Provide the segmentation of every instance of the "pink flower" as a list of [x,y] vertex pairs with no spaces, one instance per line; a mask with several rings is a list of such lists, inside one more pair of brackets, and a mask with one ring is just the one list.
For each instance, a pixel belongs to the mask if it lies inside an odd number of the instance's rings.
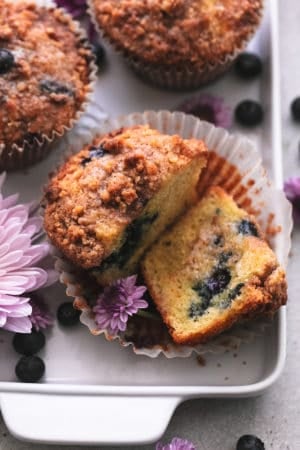
[[95,314],[95,321],[98,327],[103,330],[107,330],[110,335],[116,335],[121,331],[122,333],[126,329],[128,318],[137,313],[139,309],[147,308],[148,304],[142,297],[146,290],[146,286],[136,286],[137,275],[118,280],[107,287],[105,287],[103,293],[98,298],[93,310]]
[[293,209],[293,216],[295,223],[300,224],[300,177],[292,177],[288,179],[287,179],[284,184],[284,191],[288,200],[292,203]]
[[216,126],[226,128],[230,128],[232,123],[232,116],[230,107],[225,104],[223,98],[207,94],[200,94],[195,96],[188,99],[179,105],[176,109],[177,111],[181,111],[187,114],[191,114],[203,120],[210,122]]
[[42,219],[34,215],[36,208],[32,205],[17,204],[18,195],[11,195],[5,199],[1,193],[1,189],[5,179],[5,173],[0,176],[0,327],[10,331],[22,333],[30,333],[32,326],[29,316],[32,312],[29,293],[54,282],[56,278],[54,271],[50,271],[41,267],[49,251],[49,245],[46,243],[37,243],[37,239],[41,238],[42,230]]
[[169,444],[165,445],[158,443],[156,446],[156,450],[196,450],[196,448],[193,443],[190,442],[190,441],[174,437],[172,440]]
[[54,319],[52,315],[49,311],[49,309],[47,305],[41,296],[36,294],[31,294],[30,305],[33,309],[29,318],[32,324],[32,326],[37,332],[41,329],[45,329],[48,327],[53,325]]

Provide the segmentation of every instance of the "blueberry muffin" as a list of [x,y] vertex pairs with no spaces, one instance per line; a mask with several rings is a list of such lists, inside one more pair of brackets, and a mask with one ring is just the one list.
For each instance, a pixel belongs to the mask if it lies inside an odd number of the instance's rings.
[[147,80],[161,87],[174,88],[195,88],[202,84],[212,80],[225,71],[231,63],[234,57],[244,48],[260,22],[263,0],[90,0],[91,11],[96,23],[113,46],[123,54],[135,70]]
[[61,135],[69,128],[81,109],[91,89],[90,83],[92,54],[81,34],[76,23],[60,9],[54,8],[38,7],[34,2],[18,0],[15,2],[0,0],[0,160],[0,170],[22,167],[39,159],[44,155],[40,144],[45,143],[46,139],[53,140],[54,136]]
[[203,198],[184,215],[170,230],[165,232],[147,253],[142,263],[143,275],[151,295],[174,341],[179,344],[194,344],[203,342],[229,328],[237,322],[266,314],[274,313],[280,306],[285,304],[287,299],[287,290],[285,273],[279,264],[274,253],[269,247],[253,217],[237,206],[231,197],[218,187],[211,187]]
[[204,142],[193,139],[185,140],[176,135],[164,135],[146,126],[136,126],[115,131],[101,137],[96,137],[92,144],[86,146],[82,151],[71,157],[52,179],[45,193],[45,228],[51,241],[65,256],[79,267],[92,271],[101,285],[105,285],[116,279],[135,273],[140,259],[144,252],[170,223],[190,205],[196,200],[196,185],[202,168],[206,165],[207,151]]

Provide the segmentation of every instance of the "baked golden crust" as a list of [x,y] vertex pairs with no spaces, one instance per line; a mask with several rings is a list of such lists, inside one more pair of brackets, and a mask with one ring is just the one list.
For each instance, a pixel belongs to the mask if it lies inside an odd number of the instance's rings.
[[92,0],[92,4],[94,15],[105,35],[122,51],[132,58],[146,63],[164,67],[192,69],[190,70],[201,69],[208,64],[222,63],[230,55],[241,48],[253,33],[259,23],[263,4],[263,0]]
[[229,328],[237,322],[267,314],[272,314],[287,301],[287,288],[284,270],[280,266],[273,251],[268,246],[254,218],[236,206],[233,200],[218,186],[209,189],[201,201],[193,207],[168,231],[153,245],[146,255],[142,263],[143,274],[150,293],[166,324],[174,341],[180,344],[194,344],[203,342]]
[[92,54],[78,34],[75,23],[61,10],[54,8],[38,7],[34,2],[21,0],[16,2],[0,0],[0,49],[13,55],[13,64],[6,70],[0,65],[0,150],[9,150],[14,143],[22,147],[25,141],[31,144],[34,139],[42,141],[42,134],[52,138],[53,131],[61,133],[75,116],[85,99],[89,90],[90,63],[92,58]]
[[[184,140],[177,136],[163,135],[147,126],[138,126],[119,130],[104,136],[95,138],[94,142],[69,159],[52,179],[45,193],[45,228],[51,240],[72,262],[86,269],[97,267],[123,243],[126,228],[143,213],[144,221],[155,229],[156,234],[180,213],[185,205],[195,199],[197,182],[201,169],[206,163],[207,151],[203,142],[194,139]],[[189,172],[189,185],[185,192],[182,183],[179,187],[185,195],[181,201],[181,191],[165,194],[177,196],[177,204],[172,206],[172,210],[163,223],[158,228],[159,217],[164,213],[158,210],[165,205],[156,205],[154,210],[153,197],[161,192],[173,179],[177,179],[188,167],[192,167],[194,180]],[[132,239],[137,241],[142,231],[136,229]],[[130,257],[131,248],[126,250]]]

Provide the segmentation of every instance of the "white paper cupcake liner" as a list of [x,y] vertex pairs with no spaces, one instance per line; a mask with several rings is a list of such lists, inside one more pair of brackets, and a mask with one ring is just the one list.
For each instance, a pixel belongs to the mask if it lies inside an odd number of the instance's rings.
[[[226,191],[234,197],[238,204],[254,214],[277,256],[280,263],[285,267],[287,263],[291,242],[290,238],[292,226],[291,207],[283,192],[275,187],[268,179],[262,164],[261,158],[251,142],[244,137],[231,135],[224,129],[218,128],[193,116],[178,112],[158,111],[147,111],[143,113],[136,113],[106,121],[91,131],[92,135],[105,133],[123,127],[127,127],[142,124],[147,124],[165,134],[178,134],[184,139],[194,138],[204,140],[210,152],[208,166],[199,182],[199,192],[210,185],[215,184],[222,186]],[[193,353],[222,352],[229,348],[237,348],[241,342],[248,342],[263,331],[270,322],[266,319],[247,323],[236,327],[211,340],[207,343],[193,346],[175,345],[158,323],[153,325],[153,320],[147,322],[147,332],[141,321],[146,320],[138,318],[136,323],[131,319],[127,331],[116,337],[112,337],[104,330],[97,329],[91,308],[86,297],[87,290],[93,289],[84,272],[80,272],[59,254],[56,265],[60,273],[61,282],[67,286],[67,295],[74,297],[74,306],[82,311],[81,322],[88,327],[91,333],[95,335],[103,334],[107,340],[117,339],[122,347],[132,346],[134,353],[156,358],[161,352],[168,358],[189,356]],[[157,325],[163,342],[157,343]],[[79,149],[78,141],[74,139],[73,147]],[[135,342],[130,340],[130,335],[134,337]],[[144,342],[145,346],[139,345]]]
[[[66,133],[74,127],[86,110],[93,97],[95,85],[97,78],[97,67],[91,51],[91,60],[89,63],[89,78],[88,89],[85,101],[82,103],[80,108],[71,120],[68,125],[64,125],[62,131],[53,130],[50,135],[43,134],[38,138],[34,137],[31,142],[24,140],[23,145],[13,144],[9,150],[2,144],[0,144],[0,171],[7,171],[23,169],[40,161],[46,157],[53,149],[57,147],[57,140],[61,139]],[[89,42],[86,33],[80,26],[79,22],[73,20],[72,16],[63,9],[58,8],[70,19],[75,26],[75,33],[84,48],[90,48]],[[47,8],[58,7],[53,0],[34,0],[38,6]],[[17,0],[10,0],[14,2]]]
[[[194,68],[180,67],[172,67],[164,65],[146,63],[140,59],[133,56],[121,46],[117,44],[111,37],[101,29],[96,17],[94,7],[94,0],[87,0],[88,10],[97,31],[103,39],[110,43],[115,50],[121,55],[138,76],[153,85],[162,88],[172,90],[189,90],[196,89],[215,80],[222,75],[229,69],[236,58],[246,47],[250,40],[256,32],[258,25],[254,26],[245,39],[240,42],[234,50],[219,61],[213,63],[209,61],[202,65],[196,66]],[[258,22],[260,22],[263,14],[262,8]]]

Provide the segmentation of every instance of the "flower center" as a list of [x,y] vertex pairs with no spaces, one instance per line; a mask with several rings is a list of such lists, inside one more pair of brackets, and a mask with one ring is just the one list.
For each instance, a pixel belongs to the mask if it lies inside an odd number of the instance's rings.
[[199,104],[193,108],[191,108],[193,109],[189,112],[201,119],[209,122],[215,124],[216,120],[215,119],[215,114],[214,110],[210,105],[206,104]]

